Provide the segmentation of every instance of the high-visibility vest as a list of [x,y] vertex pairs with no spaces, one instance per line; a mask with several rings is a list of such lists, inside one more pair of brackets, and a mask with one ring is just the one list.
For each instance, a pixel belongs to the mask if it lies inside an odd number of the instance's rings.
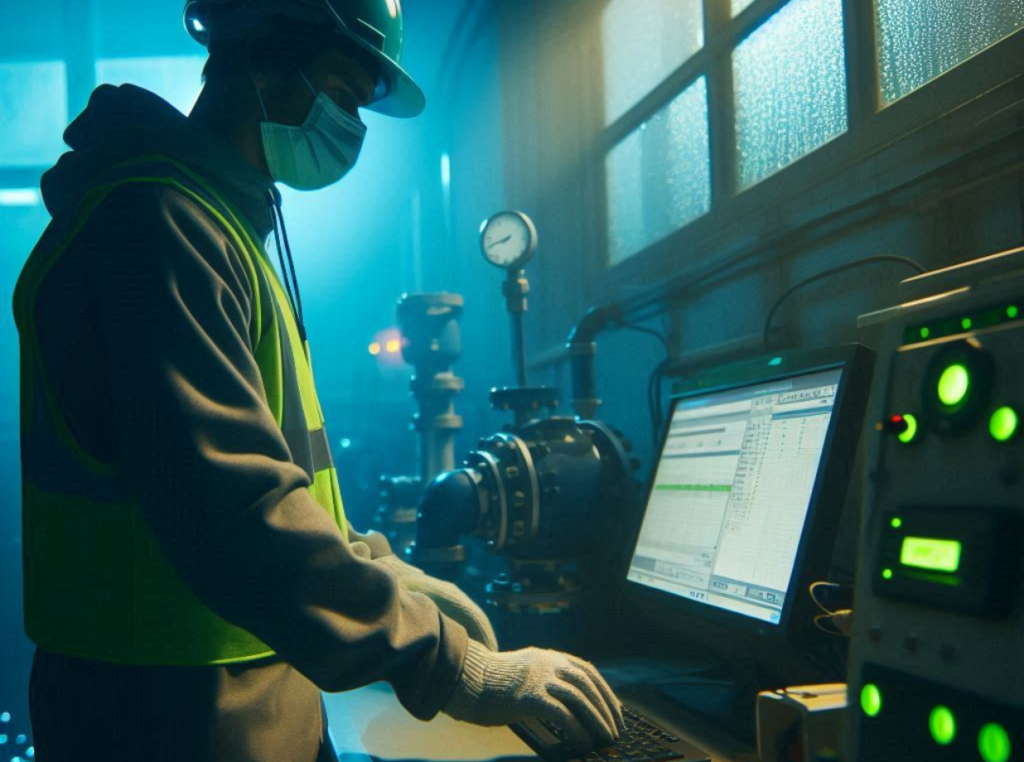
[[69,428],[43,364],[33,315],[40,284],[95,210],[112,191],[126,185],[148,184],[173,188],[200,207],[240,253],[253,285],[250,336],[268,404],[296,462],[311,478],[310,492],[347,537],[347,523],[312,373],[308,342],[302,342],[291,306],[258,235],[206,180],[170,158],[153,156],[118,165],[85,197],[75,215],[54,219],[25,264],[15,291],[14,310],[20,336],[24,602],[26,634],[34,643],[54,652],[127,664],[173,665],[208,665],[248,661],[271,655],[275,652],[251,633],[218,617],[191,592],[167,560],[148,527],[118,463],[100,461],[84,450]]

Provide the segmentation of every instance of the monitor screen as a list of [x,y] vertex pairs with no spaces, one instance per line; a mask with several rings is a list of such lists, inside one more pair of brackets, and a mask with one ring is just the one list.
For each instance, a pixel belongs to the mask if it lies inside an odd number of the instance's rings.
[[806,519],[831,420],[842,371],[840,367],[676,399],[627,577],[634,583],[778,626],[787,599]]

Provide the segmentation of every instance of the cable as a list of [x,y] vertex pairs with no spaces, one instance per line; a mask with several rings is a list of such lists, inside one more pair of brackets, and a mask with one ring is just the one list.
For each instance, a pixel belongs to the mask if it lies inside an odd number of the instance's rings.
[[[307,336],[303,318],[301,299],[283,215],[272,193],[271,194],[271,202],[273,229],[280,264],[283,283],[294,314],[300,339],[305,343]],[[294,295],[289,280],[289,269],[286,269],[284,257],[282,251],[287,253],[291,276],[291,280],[294,284]],[[282,233],[284,238],[284,247],[282,248],[281,239]],[[280,228],[277,221],[280,220]]]
[[779,297],[768,313],[763,330],[763,345],[765,353],[770,350],[770,331],[773,318],[784,301],[796,291],[810,284],[839,273],[859,267],[863,265],[881,262],[898,262],[904,264],[920,273],[927,272],[926,268],[913,260],[905,257],[894,255],[880,255],[869,257],[834,268],[825,271],[810,277],[792,286]]
[[[847,586],[825,581],[817,581],[810,584],[808,588],[808,593],[815,604],[823,613],[815,615],[812,620],[815,627],[825,633],[842,637],[851,637],[852,629],[853,610],[849,608],[838,609],[834,611],[824,606],[817,596],[815,591],[821,587],[833,589],[842,589]],[[821,624],[827,621],[832,625],[829,629]]]
[[281,210],[277,207],[277,212],[281,222],[281,228],[293,284],[295,291],[295,297],[297,305],[297,314],[299,333],[304,342],[306,338],[306,334],[304,324],[304,317],[301,296],[295,270],[287,231]]
[[659,444],[659,435],[661,427],[660,398],[660,374],[671,360],[671,347],[666,337],[655,330],[632,323],[619,323],[621,328],[652,336],[660,341],[666,353],[666,358],[652,372],[648,380],[647,394],[648,398],[648,410],[651,422],[653,446],[656,451]]
[[668,357],[659,364],[652,372],[648,382],[648,405],[652,428],[653,447],[656,452],[660,444],[659,435],[661,431],[663,420],[661,409],[661,385],[664,379],[665,371],[672,365],[674,358]]
[[834,612],[823,605],[817,596],[815,590],[820,587],[827,587],[833,589],[838,589],[844,586],[835,583],[824,581],[817,581],[810,584],[808,588],[808,592],[812,600],[815,604],[823,613],[831,615]]

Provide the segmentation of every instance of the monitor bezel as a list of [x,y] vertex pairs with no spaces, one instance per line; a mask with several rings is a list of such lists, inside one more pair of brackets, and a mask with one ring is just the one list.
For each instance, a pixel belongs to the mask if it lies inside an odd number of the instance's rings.
[[[671,398],[671,406],[660,433],[656,459],[644,492],[644,501],[633,526],[621,576],[627,596],[669,614],[678,621],[690,617],[724,627],[732,631],[778,641],[797,640],[813,631],[814,603],[805,589],[813,582],[827,577],[846,493],[851,480],[869,395],[875,353],[861,345],[854,344],[817,350],[780,353],[709,369],[702,369],[677,385]],[[698,602],[630,580],[628,575],[670,430],[672,418],[679,400],[836,369],[841,371],[832,417],[823,447],[818,474],[813,487],[784,605],[777,624],[709,604]],[[814,536],[828,540],[816,543],[810,542]]]

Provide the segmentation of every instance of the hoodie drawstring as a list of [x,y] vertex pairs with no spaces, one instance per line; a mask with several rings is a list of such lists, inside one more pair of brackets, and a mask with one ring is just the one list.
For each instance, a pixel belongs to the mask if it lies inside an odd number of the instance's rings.
[[[307,339],[302,310],[301,298],[283,215],[273,192],[268,191],[272,213],[273,230],[284,284],[292,310],[295,315],[300,338],[304,343]],[[287,254],[289,268],[285,267],[283,252]],[[289,277],[289,269],[291,274],[291,280],[294,284],[294,296]],[[282,233],[284,240],[284,248],[281,243]]]

